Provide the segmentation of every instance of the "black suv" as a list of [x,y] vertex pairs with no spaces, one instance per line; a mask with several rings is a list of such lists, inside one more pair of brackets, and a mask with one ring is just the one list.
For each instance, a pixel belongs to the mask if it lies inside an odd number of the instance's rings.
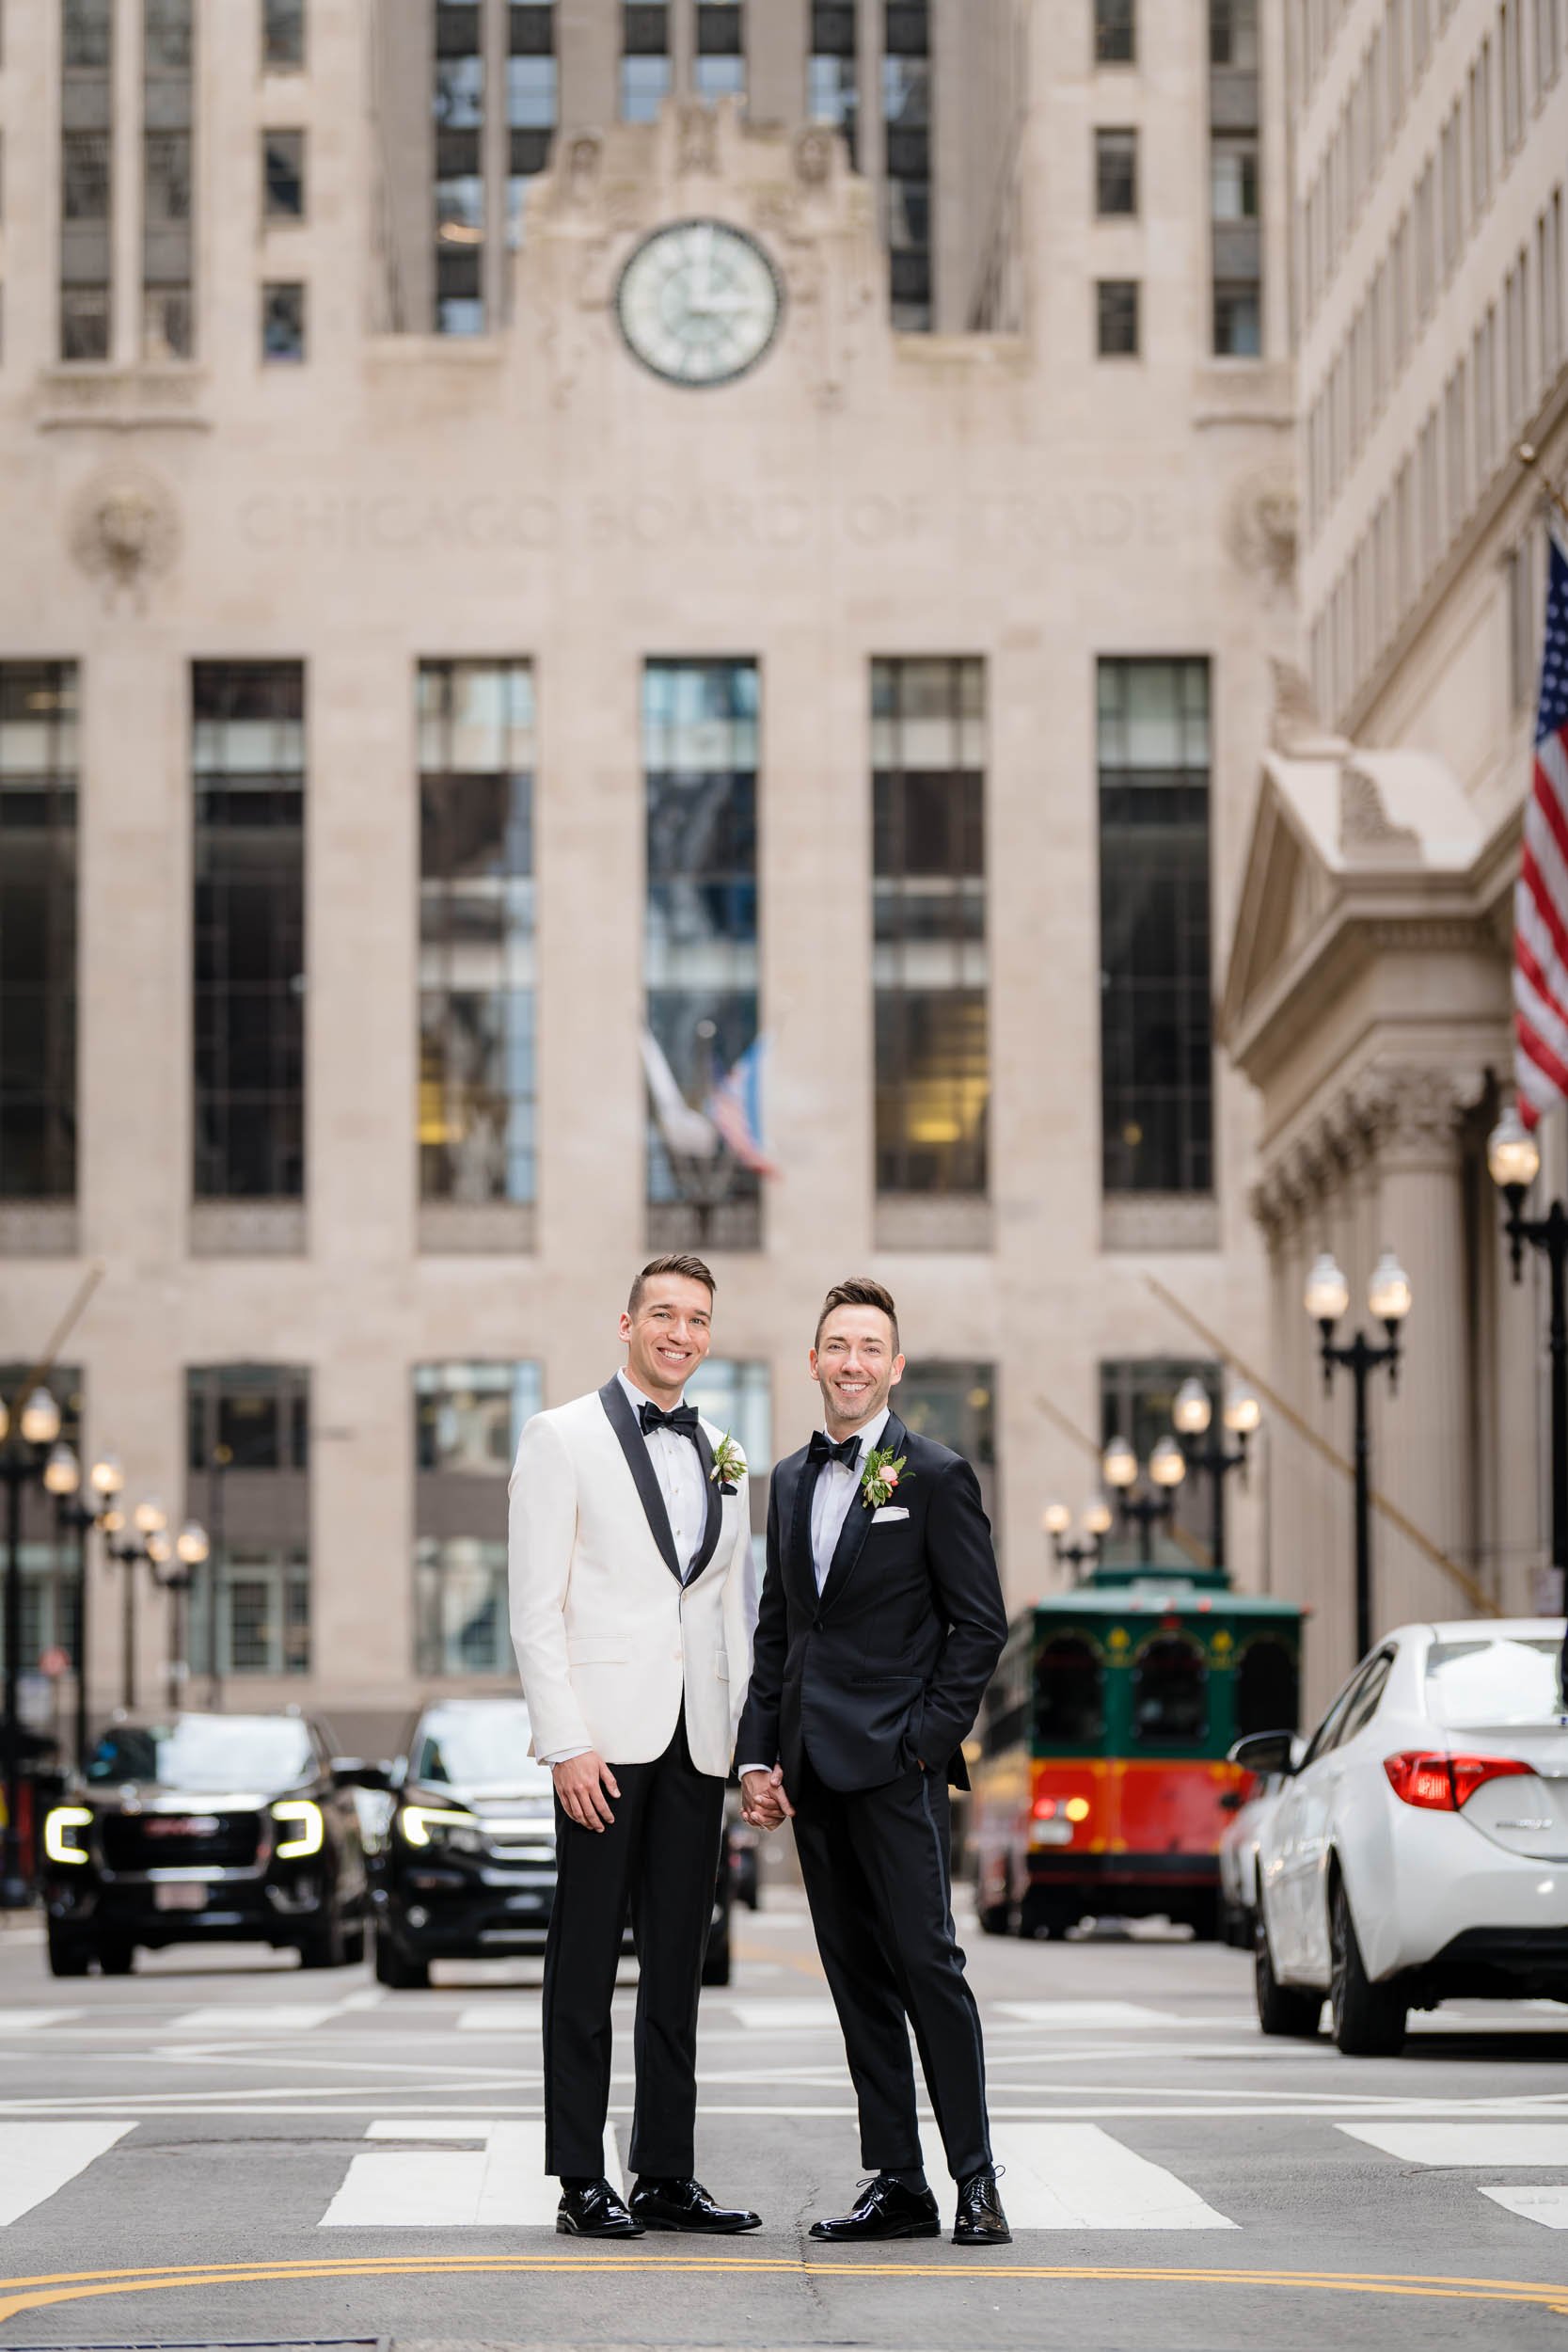
[[43,1880],[49,1965],[55,1977],[81,1976],[94,1959],[106,1976],[130,1972],[135,1948],[219,1941],[256,1941],[298,1949],[306,1968],[330,1967],[363,1959],[368,1882],[351,1788],[387,1784],[384,1770],[333,1756],[320,1727],[297,1715],[191,1714],[114,1722],[43,1821]]
[[[401,1989],[427,1985],[431,1960],[509,1956],[543,1951],[557,1885],[552,1775],[531,1756],[529,1713],[521,1698],[448,1699],[432,1705],[416,1721],[392,1776],[396,1803],[371,1861],[376,1974],[383,1984]],[[704,1982],[729,1982],[731,1873],[727,1848],[721,1857]]]

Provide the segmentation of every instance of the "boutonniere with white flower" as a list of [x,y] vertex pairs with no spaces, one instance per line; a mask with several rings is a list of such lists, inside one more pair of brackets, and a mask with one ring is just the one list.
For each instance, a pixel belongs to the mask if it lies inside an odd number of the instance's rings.
[[712,1467],[709,1473],[710,1481],[719,1481],[721,1495],[733,1495],[737,1491],[739,1484],[747,1475],[747,1466],[744,1456],[727,1431],[714,1450]]
[[884,1507],[898,1486],[907,1456],[895,1456],[891,1448],[868,1451],[861,1479],[860,1491],[863,1504],[874,1510]]

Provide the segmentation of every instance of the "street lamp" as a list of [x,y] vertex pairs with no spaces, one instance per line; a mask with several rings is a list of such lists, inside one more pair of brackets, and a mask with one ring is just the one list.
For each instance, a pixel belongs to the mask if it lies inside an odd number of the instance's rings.
[[112,1511],[114,1499],[123,1486],[123,1472],[116,1456],[101,1456],[92,1463],[87,1482],[91,1502],[81,1500],[82,1475],[78,1458],[69,1446],[55,1444],[44,1468],[44,1484],[55,1499],[57,1523],[62,1532],[70,1531],[77,1537],[78,1555],[76,1636],[73,1664],[75,1680],[74,1746],[78,1768],[85,1770],[87,1756],[88,1732],[87,1676],[89,1581],[87,1537],[93,1530],[104,1526]]
[[1135,1496],[1140,1468],[1132,1448],[1121,1436],[1113,1437],[1101,1458],[1101,1475],[1106,1486],[1115,1493],[1121,1519],[1139,1528],[1140,1565],[1152,1565],[1152,1528],[1173,1517],[1177,1491],[1186,1474],[1186,1461],[1175,1438],[1168,1434],[1159,1439],[1148,1457],[1148,1475],[1155,1493]]
[[1238,1438],[1234,1450],[1219,1435],[1206,1444],[1212,1420],[1212,1403],[1203,1380],[1193,1375],[1180,1384],[1172,1405],[1172,1421],[1188,1470],[1208,1471],[1212,1481],[1212,1511],[1211,1551],[1214,1568],[1226,1567],[1224,1485],[1228,1474],[1246,1464],[1248,1440],[1261,1422],[1261,1406],[1255,1393],[1243,1385],[1232,1390],[1223,1408],[1222,1425]]
[[1082,1540],[1067,1541],[1074,1518],[1069,1506],[1057,1501],[1046,1505],[1041,1523],[1052,1543],[1055,1563],[1071,1566],[1077,1582],[1079,1570],[1086,1565],[1098,1563],[1101,1552],[1101,1540],[1112,1524],[1113,1514],[1102,1499],[1097,1498],[1084,1508],[1079,1522],[1084,1532]]
[[1551,1565],[1564,1574],[1564,1590],[1568,1592],[1568,1303],[1565,1266],[1568,1263],[1568,1208],[1560,1198],[1552,1200],[1544,1217],[1527,1218],[1523,1214],[1526,1198],[1540,1172],[1542,1152],[1534,1136],[1524,1125],[1515,1107],[1506,1110],[1487,1140],[1487,1168],[1506,1201],[1505,1232],[1509,1242],[1513,1282],[1521,1282],[1525,1244],[1542,1252],[1548,1263],[1551,1452]]
[[[187,1519],[172,1541],[166,1534],[156,1532],[148,1537],[148,1550],[155,1581],[170,1595],[169,1645],[167,1674],[168,1705],[177,1708],[190,1665],[186,1656],[187,1628],[186,1604],[197,1568],[208,1559],[211,1548],[206,1531],[197,1519]],[[171,1553],[178,1565],[168,1565]]]
[[1349,1343],[1335,1344],[1334,1328],[1349,1308],[1349,1281],[1329,1251],[1320,1254],[1309,1272],[1305,1290],[1305,1309],[1319,1323],[1325,1390],[1331,1391],[1337,1367],[1352,1373],[1354,1397],[1354,1546],[1356,1656],[1363,1659],[1371,1647],[1371,1577],[1369,1382],[1373,1371],[1387,1367],[1391,1391],[1397,1390],[1401,1326],[1412,1304],[1412,1284],[1391,1250],[1385,1250],[1373,1269],[1368,1294],[1370,1312],[1386,1327],[1386,1343],[1372,1343],[1360,1329]]
[[32,1898],[24,1864],[21,1832],[21,1732],[20,1703],[22,1499],[24,1487],[33,1479],[43,1481],[48,1458],[60,1435],[60,1409],[48,1389],[37,1385],[24,1402],[13,1428],[8,1406],[0,1399],[0,1476],[7,1488],[7,1555],[3,1612],[5,1654],[3,1718],[0,1722],[6,1815],[0,1855],[0,1909],[25,1909]]
[[110,1539],[105,1546],[106,1554],[122,1571],[121,1612],[121,1704],[129,1709],[135,1707],[135,1573],[137,1564],[146,1560],[155,1572],[159,1563],[171,1557],[172,1548],[166,1536],[166,1513],[156,1498],[145,1498],[135,1505],[132,1515],[133,1533],[117,1541],[125,1528],[124,1515],[118,1507],[105,1516],[103,1525]]

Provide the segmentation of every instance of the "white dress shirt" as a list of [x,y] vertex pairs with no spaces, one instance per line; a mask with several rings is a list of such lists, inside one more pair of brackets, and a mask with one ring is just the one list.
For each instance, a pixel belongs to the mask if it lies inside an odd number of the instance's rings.
[[[824,1588],[847,1516],[857,1493],[867,1454],[880,1443],[892,1408],[887,1406],[857,1433],[861,1443],[851,1464],[831,1460],[820,1465],[813,1493],[811,1514],[811,1537],[815,1577],[819,1595]],[[737,1766],[739,1777],[752,1771],[768,1771],[772,1768],[753,1762]]]
[[[699,1449],[690,1439],[665,1427],[642,1435],[666,1509],[683,1584],[687,1581],[705,1530],[707,1502],[706,1486]],[[643,1402],[653,1402],[621,1371],[616,1375],[635,1415],[640,1413]],[[588,1751],[580,1747],[555,1752],[542,1759],[549,1768]],[[684,1391],[674,1404],[684,1403]]]

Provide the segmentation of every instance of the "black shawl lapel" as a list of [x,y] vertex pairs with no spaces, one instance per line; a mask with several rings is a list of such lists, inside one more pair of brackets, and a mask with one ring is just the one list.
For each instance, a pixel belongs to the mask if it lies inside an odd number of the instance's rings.
[[653,1535],[665,1564],[679,1584],[681,1581],[678,1560],[665,1504],[638,1421],[618,1377],[613,1377],[597,1392],[624,1454]]
[[[822,1590],[821,1602],[824,1611],[835,1601],[847,1583],[860,1558],[874,1515],[857,1487],[843,1522],[831,1566]],[[904,1449],[908,1434],[895,1415],[890,1414],[876,1451],[891,1453],[895,1459]]]
[[792,1504],[788,1518],[787,1567],[793,1572],[800,1597],[815,1609],[817,1592],[811,1537],[811,1502],[819,1468],[812,1466],[804,1450],[796,1458],[795,1480]]
[[714,1464],[713,1450],[700,1422],[697,1433],[697,1449],[705,1478],[705,1515],[704,1535],[686,1581],[693,1583],[709,1564],[716,1549],[721,1526],[722,1502],[718,1480],[713,1475]]

